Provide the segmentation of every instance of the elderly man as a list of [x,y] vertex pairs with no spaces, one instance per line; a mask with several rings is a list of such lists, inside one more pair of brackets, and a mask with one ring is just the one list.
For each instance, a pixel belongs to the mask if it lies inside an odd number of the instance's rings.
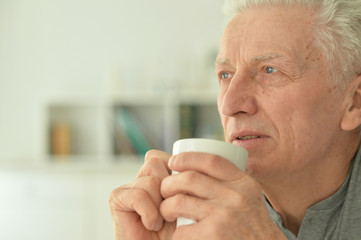
[[[219,81],[218,107],[224,129],[225,140],[246,148],[249,153],[246,173],[242,172],[223,158],[203,153],[184,153],[172,157],[166,153],[154,150],[147,153],[145,163],[134,182],[114,190],[110,198],[110,204],[116,239],[146,240],[151,239],[238,239],[359,239],[361,235],[361,155],[358,151],[360,143],[359,126],[361,122],[361,0],[235,0],[226,2],[226,7],[233,15],[223,34],[216,63],[216,70]],[[195,224],[175,228],[175,219],[180,216],[197,220]],[[171,170],[180,171],[178,175],[170,175]],[[197,164],[202,158],[202,165]]]

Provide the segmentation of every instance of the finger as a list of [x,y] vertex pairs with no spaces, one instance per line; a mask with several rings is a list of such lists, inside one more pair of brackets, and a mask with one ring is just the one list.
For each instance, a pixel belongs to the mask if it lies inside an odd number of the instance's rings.
[[230,161],[224,158],[217,155],[207,153],[195,152],[185,152],[172,156],[168,164],[172,170],[180,172],[188,170],[194,170],[210,176],[217,179],[225,181],[231,181],[242,177],[246,174],[243,172],[235,165]]
[[109,203],[114,221],[119,221],[118,216],[125,213],[129,213],[136,212],[140,217],[143,224],[146,229],[155,231],[159,231],[161,228],[163,223],[163,219],[157,207],[147,192],[142,189],[130,189],[118,188],[112,191]]
[[216,196],[222,195],[222,188],[224,191],[224,187],[220,181],[215,179],[211,177],[195,171],[184,171],[173,175],[166,178],[162,181],[160,191],[163,198],[167,198],[177,194],[182,193],[195,196],[206,199],[213,199],[218,197]]
[[172,240],[188,240],[211,239],[285,239],[284,235],[281,233],[279,229],[272,221],[266,210],[262,214],[264,218],[262,219],[251,219],[256,215],[249,212],[237,211],[237,209],[228,209],[225,211],[218,211],[202,220],[190,225],[186,225],[178,227],[172,236]]
[[184,194],[178,194],[166,199],[162,203],[160,207],[160,212],[161,214],[167,222],[171,222],[175,221],[179,217],[183,217],[188,218],[194,220],[198,222],[199,221],[208,215],[212,208],[210,206],[207,201],[196,197]]
[[[147,194],[147,200],[148,202],[149,201],[149,197],[152,202],[152,206],[154,206],[157,210],[157,215],[153,215],[157,217],[156,227],[160,225],[163,220],[163,219],[159,213],[159,207],[162,200],[162,197],[160,193],[160,179],[156,177],[152,176],[144,176],[146,177],[139,178],[128,184],[123,187],[123,188],[128,189],[141,190],[145,193]],[[135,200],[131,199],[132,195],[128,196],[129,200],[133,200],[133,204],[137,204],[141,205],[143,200],[141,198],[137,198],[138,195],[134,195],[135,199]],[[139,212],[134,209],[141,217],[142,215]],[[144,204],[149,205],[149,203],[144,201]],[[144,193],[140,192],[139,195],[143,194]],[[154,220],[150,219],[149,221],[151,222]],[[146,221],[149,218],[145,217]],[[140,209],[143,206],[139,206]],[[142,222],[143,220],[144,217],[142,217]],[[127,197],[125,194],[124,197]],[[138,201],[140,202],[135,202]]]
[[211,177],[195,171],[185,171],[168,177],[163,180],[161,184],[161,195],[166,199],[179,194],[191,195],[204,200],[208,200],[215,204],[222,206],[226,205],[237,209],[251,206],[259,202],[263,202],[262,191],[258,183],[253,179],[247,175],[239,180],[227,182],[217,180]]
[[[172,236],[172,240],[188,240],[211,239],[242,239],[248,235],[246,234],[240,235],[234,234],[236,233],[228,230],[232,229],[237,229],[240,227],[237,222],[233,221],[230,222],[227,218],[228,216],[224,214],[220,215],[216,212],[212,210],[212,206],[210,204],[205,211],[204,208],[205,204],[202,202],[196,210],[191,212],[187,217],[196,221],[194,224],[187,225],[183,225],[176,228]],[[172,214],[176,216],[183,216],[187,214],[183,213],[173,213],[172,209],[178,209],[174,207],[169,206],[170,212],[165,212],[168,210],[161,208],[161,212],[165,217],[166,220],[169,217],[169,221],[170,220],[176,219]],[[177,207],[180,209],[188,209],[188,205],[197,204],[193,200],[194,197],[189,196],[180,202],[176,203],[183,207]],[[184,205],[183,203],[187,202],[187,198],[190,202]],[[196,217],[196,215],[202,215],[202,217]],[[162,203],[162,206],[167,204],[169,203]],[[230,212],[229,215],[233,215]],[[170,214],[167,217],[166,214]]]
[[159,207],[160,204],[162,200],[162,197],[160,191],[161,181],[159,178],[152,176],[144,176],[146,177],[139,178],[130,183],[126,185],[125,184],[125,188],[132,189],[140,189],[145,191],[150,197],[156,206]]
[[171,171],[168,166],[168,161],[171,156],[170,154],[157,150],[151,150],[146,153],[145,160],[145,162],[138,174],[137,176],[138,178],[144,176],[155,176],[159,178],[160,180],[164,178],[169,175],[170,175]]
[[148,160],[153,158],[157,158],[163,161],[164,165],[168,166],[168,163],[169,159],[171,156],[169,153],[162,151],[154,149],[152,149],[147,152],[145,156],[145,161],[149,161]]
[[[228,230],[230,226],[227,226],[225,223],[217,225],[207,219],[203,220],[205,221],[201,221],[194,224],[188,225],[184,225],[176,228],[176,229],[172,236],[172,240],[189,240],[210,239],[244,239],[245,236],[238,236]],[[224,222],[224,219],[219,218],[218,221],[220,222]]]

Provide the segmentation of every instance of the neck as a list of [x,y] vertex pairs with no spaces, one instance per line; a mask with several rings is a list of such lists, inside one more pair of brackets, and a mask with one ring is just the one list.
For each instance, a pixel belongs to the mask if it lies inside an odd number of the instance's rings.
[[353,144],[349,144],[345,149],[342,154],[336,154],[332,157],[328,156],[327,161],[323,161],[319,166],[314,166],[306,171],[291,174],[288,176],[278,176],[274,179],[265,181],[260,181],[261,186],[267,198],[273,207],[282,217],[284,226],[298,236],[298,234],[300,227],[306,213],[306,210],[315,204],[333,195],[342,185],[346,179],[352,162],[352,160],[358,149],[360,142],[358,138]]

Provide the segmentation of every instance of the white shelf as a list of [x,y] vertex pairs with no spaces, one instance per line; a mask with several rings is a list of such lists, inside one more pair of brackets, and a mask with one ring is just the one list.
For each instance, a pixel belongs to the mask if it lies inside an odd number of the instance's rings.
[[45,159],[40,163],[36,164],[30,162],[26,163],[22,161],[11,163],[1,163],[0,166],[1,171],[6,172],[11,171],[21,172],[23,171],[27,172],[31,171],[31,172],[58,173],[80,173],[84,174],[89,173],[109,174],[130,175],[135,175],[139,170],[143,164],[144,160],[141,156],[118,156],[116,161],[111,161],[115,159],[108,159],[102,162],[90,162],[78,157],[71,157],[60,159],[56,157],[53,157]]
[[[46,100],[44,107],[46,128],[44,128],[44,161],[54,163],[66,163],[70,165],[85,164],[111,166],[123,162],[125,158],[131,161],[138,162],[141,157],[136,154],[132,155],[119,155],[114,146],[115,121],[119,108],[124,108],[134,119],[132,120],[147,139],[157,142],[150,146],[170,153],[172,147],[172,143],[180,137],[182,129],[181,118],[186,118],[181,113],[181,108],[188,105],[194,108],[191,125],[195,128],[193,137],[200,137],[221,138],[220,131],[221,127],[216,104],[217,92],[213,90],[185,89],[178,91],[174,90],[166,91],[140,91],[111,93],[107,96],[76,96],[72,95],[52,97]],[[70,156],[60,157],[51,155],[51,138],[49,132],[55,122],[66,122],[70,127],[72,135],[71,139],[72,149]]]

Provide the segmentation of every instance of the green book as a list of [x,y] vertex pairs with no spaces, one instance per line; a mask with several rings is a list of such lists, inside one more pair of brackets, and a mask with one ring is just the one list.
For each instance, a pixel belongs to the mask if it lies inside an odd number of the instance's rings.
[[151,148],[148,142],[143,134],[137,125],[133,117],[126,108],[122,107],[118,109],[116,118],[118,123],[123,129],[137,153],[137,154],[144,155],[147,151],[151,149]]
[[192,105],[181,105],[180,108],[180,138],[182,139],[195,137],[196,125],[196,113],[197,109],[196,106]]

